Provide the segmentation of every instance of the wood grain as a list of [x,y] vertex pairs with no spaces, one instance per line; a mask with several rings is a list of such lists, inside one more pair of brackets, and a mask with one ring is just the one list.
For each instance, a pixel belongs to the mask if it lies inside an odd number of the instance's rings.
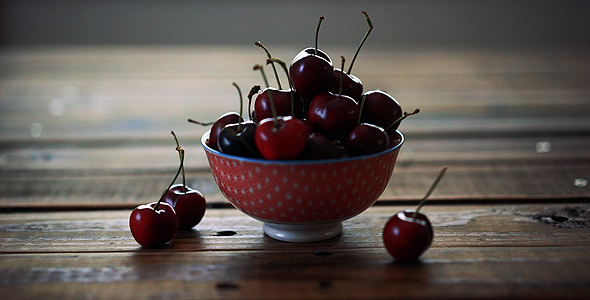
[[168,247],[150,250],[140,248],[131,237],[127,223],[129,211],[3,214],[0,223],[2,245],[0,249],[0,288],[9,299],[29,298],[38,296],[67,299],[79,297],[79,293],[92,298],[172,297],[205,299],[232,298],[270,299],[274,298],[339,299],[343,298],[364,299],[404,297],[431,299],[488,297],[493,298],[572,298],[590,296],[587,252],[590,248],[590,208],[587,204],[550,205],[426,206],[424,212],[430,216],[435,228],[435,242],[417,264],[396,264],[385,250],[381,240],[381,228],[390,215],[404,207],[375,207],[346,222],[343,234],[335,239],[312,244],[294,244],[275,241],[263,235],[260,223],[233,209],[212,209],[193,231],[179,233]]

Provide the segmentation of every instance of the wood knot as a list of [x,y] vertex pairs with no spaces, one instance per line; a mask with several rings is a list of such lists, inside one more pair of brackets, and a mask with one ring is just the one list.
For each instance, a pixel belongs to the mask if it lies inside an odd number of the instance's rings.
[[590,212],[587,208],[581,207],[564,207],[562,208],[549,210],[543,213],[534,215],[532,217],[533,220],[538,221],[542,223],[550,225],[557,228],[582,228],[590,226]]

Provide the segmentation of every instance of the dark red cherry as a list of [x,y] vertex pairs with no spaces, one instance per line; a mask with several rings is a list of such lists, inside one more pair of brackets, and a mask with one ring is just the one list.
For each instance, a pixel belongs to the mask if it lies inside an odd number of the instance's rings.
[[403,114],[402,109],[398,102],[391,96],[385,92],[380,90],[375,90],[364,93],[365,100],[361,114],[361,122],[374,124],[385,128],[389,134],[394,134],[395,130],[399,127],[399,123],[394,126],[389,126],[394,122],[400,118]]
[[402,262],[415,260],[428,249],[432,242],[433,238],[433,232],[432,225],[426,216],[418,211],[414,217],[415,212],[411,211],[402,211],[390,218],[384,227],[383,234],[383,241],[386,249],[396,261],[402,261]]
[[321,133],[317,132],[310,134],[307,140],[306,147],[302,155],[301,159],[331,159],[347,157],[348,153],[344,147],[337,142],[333,142]]
[[[354,75],[344,72],[338,68],[334,68],[334,72],[335,81],[334,85],[331,90],[332,93],[339,93],[341,87],[342,89],[342,94],[349,96],[354,99],[358,103],[360,103],[363,92],[363,85],[360,79]],[[342,79],[342,85],[341,82],[341,77]]]
[[212,125],[209,138],[207,142],[209,147],[214,148],[212,149],[218,150],[218,138],[219,134],[224,127],[229,124],[238,123],[243,121],[243,118],[238,113],[234,112],[227,112],[218,118],[214,124]]
[[311,99],[320,93],[330,91],[330,90],[334,84],[333,64],[318,55],[303,52],[295,57],[292,62],[289,69],[293,87],[296,93],[300,95],[304,99]]
[[182,184],[177,184],[170,187],[168,191],[165,195],[162,201],[171,205],[174,209],[178,218],[178,230],[187,230],[192,228],[198,224],[202,219],[206,210],[206,200],[200,191],[191,188]]
[[351,130],[344,142],[346,149],[354,156],[370,154],[380,152],[389,148],[389,139],[387,134],[383,128],[374,124],[362,123]]
[[255,142],[258,149],[264,158],[275,160],[288,160],[297,159],[302,153],[305,147],[308,134],[308,126],[302,120],[289,116],[284,117],[268,118],[261,121],[256,129]]
[[[277,116],[293,116],[297,118],[301,118],[304,117],[304,110],[303,101],[300,96],[294,93],[292,94],[291,90],[278,90],[271,87],[263,90],[256,98],[254,106],[255,114],[257,120],[273,117],[270,101],[269,93],[272,93],[272,98],[275,105]],[[293,107],[292,104],[292,98],[293,100]]]
[[171,205],[160,201],[147,204],[140,205],[133,210],[130,216],[129,223],[132,235],[139,244],[147,248],[153,248],[161,246],[173,239],[176,234],[178,226],[178,219],[176,213]]
[[254,138],[257,126],[257,124],[252,121],[246,121],[239,124],[230,124],[226,125],[219,135],[218,142],[218,149],[223,153],[244,157],[259,157],[260,155],[257,149]]
[[331,140],[339,139],[346,136],[357,124],[359,116],[359,107],[355,101],[350,97],[345,95],[337,95],[329,92],[325,92],[316,96],[313,100],[310,106],[308,118],[315,128]]

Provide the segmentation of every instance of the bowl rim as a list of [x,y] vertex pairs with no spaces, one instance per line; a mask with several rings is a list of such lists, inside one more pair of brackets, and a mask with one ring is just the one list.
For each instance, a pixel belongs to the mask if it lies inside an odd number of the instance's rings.
[[320,159],[308,160],[300,160],[296,159],[292,160],[273,160],[261,158],[254,158],[244,157],[223,153],[208,146],[206,142],[210,134],[210,129],[201,136],[201,144],[206,151],[222,157],[228,158],[245,162],[264,164],[287,165],[322,164],[353,161],[379,156],[398,150],[405,143],[405,136],[398,130],[394,131],[399,135],[401,139],[400,143],[393,147],[383,151],[366,155],[354,156],[343,158]]

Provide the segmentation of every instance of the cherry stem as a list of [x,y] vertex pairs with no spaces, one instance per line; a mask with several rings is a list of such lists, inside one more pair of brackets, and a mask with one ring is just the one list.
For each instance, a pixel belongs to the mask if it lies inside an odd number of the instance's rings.
[[249,101],[248,106],[248,115],[251,120],[253,119],[252,114],[251,105],[253,96],[259,92],[261,88],[260,85],[254,85],[251,89],[247,97]]
[[183,174],[183,186],[186,192],[186,186],[184,182],[184,151],[179,145],[175,134],[172,130],[172,135],[173,135],[177,144],[176,150],[179,151],[180,161],[180,165],[173,179],[166,189],[160,197],[158,201],[154,207],[154,210],[157,210],[161,201],[162,201],[164,197],[169,190],[176,181],[182,170]]
[[[278,73],[274,64],[274,62],[271,62],[271,66],[272,66],[276,81],[279,89],[283,89],[282,88],[279,78]],[[271,59],[272,57],[272,56],[268,50],[260,41],[256,41],[254,44],[259,47],[263,49],[266,53],[268,59]]]
[[345,61],[345,57],[343,56],[341,56],[341,67],[340,78],[339,91],[339,95],[342,95],[343,85],[343,76]]
[[213,122],[207,122],[207,123],[194,120],[189,118],[188,121],[188,122],[204,126],[209,126],[215,123]]
[[361,124],[362,114],[366,100],[367,95],[363,95],[361,99],[359,111],[359,116],[358,120],[357,125],[359,125]]
[[448,167],[444,167],[439,173],[437,177],[430,187],[426,194],[421,200],[416,210],[412,215],[412,219],[415,219],[419,211],[425,204],[426,200],[432,193],[444,175]]
[[318,55],[318,41],[319,33],[322,21],[324,20],[324,17],[322,15],[319,19],[316,30],[315,39],[315,43],[314,47],[315,51],[315,55]]
[[279,59],[275,58],[271,58],[267,59],[267,64],[275,62],[279,64],[280,64],[286,75],[288,80],[290,89],[291,105],[291,115],[294,116],[294,91],[292,87],[290,75],[285,62]]
[[[243,98],[241,90],[238,85],[234,82],[232,82],[232,84],[237,90],[239,95],[240,103],[240,109],[239,113],[241,119],[242,118],[243,108]],[[238,122],[238,132],[241,131],[242,122]]]
[[174,138],[176,145],[176,150],[178,151],[180,160],[180,164],[182,168],[182,175],[183,189],[186,193],[186,182],[185,178],[184,161],[184,155],[185,151],[180,145],[178,139],[176,135],[172,130],[171,132]]
[[355,61],[364,43],[373,29],[374,28],[370,18],[366,11],[362,11],[363,15],[364,14],[369,27],[367,31],[363,37],[360,44],[359,45],[348,69],[347,74],[350,74],[352,70]]
[[259,64],[256,64],[253,68],[253,70],[260,70],[262,76],[264,81],[267,88],[269,99],[270,100],[271,112],[273,116],[275,128],[279,126],[279,124],[276,109],[271,91],[269,88],[269,86],[267,78],[265,74],[263,66]]
[[420,111],[420,109],[416,108],[413,112],[409,113],[408,112],[404,112],[402,116],[392,123],[385,129],[386,131],[393,127],[394,126],[399,123],[406,118],[412,115],[418,114]]

